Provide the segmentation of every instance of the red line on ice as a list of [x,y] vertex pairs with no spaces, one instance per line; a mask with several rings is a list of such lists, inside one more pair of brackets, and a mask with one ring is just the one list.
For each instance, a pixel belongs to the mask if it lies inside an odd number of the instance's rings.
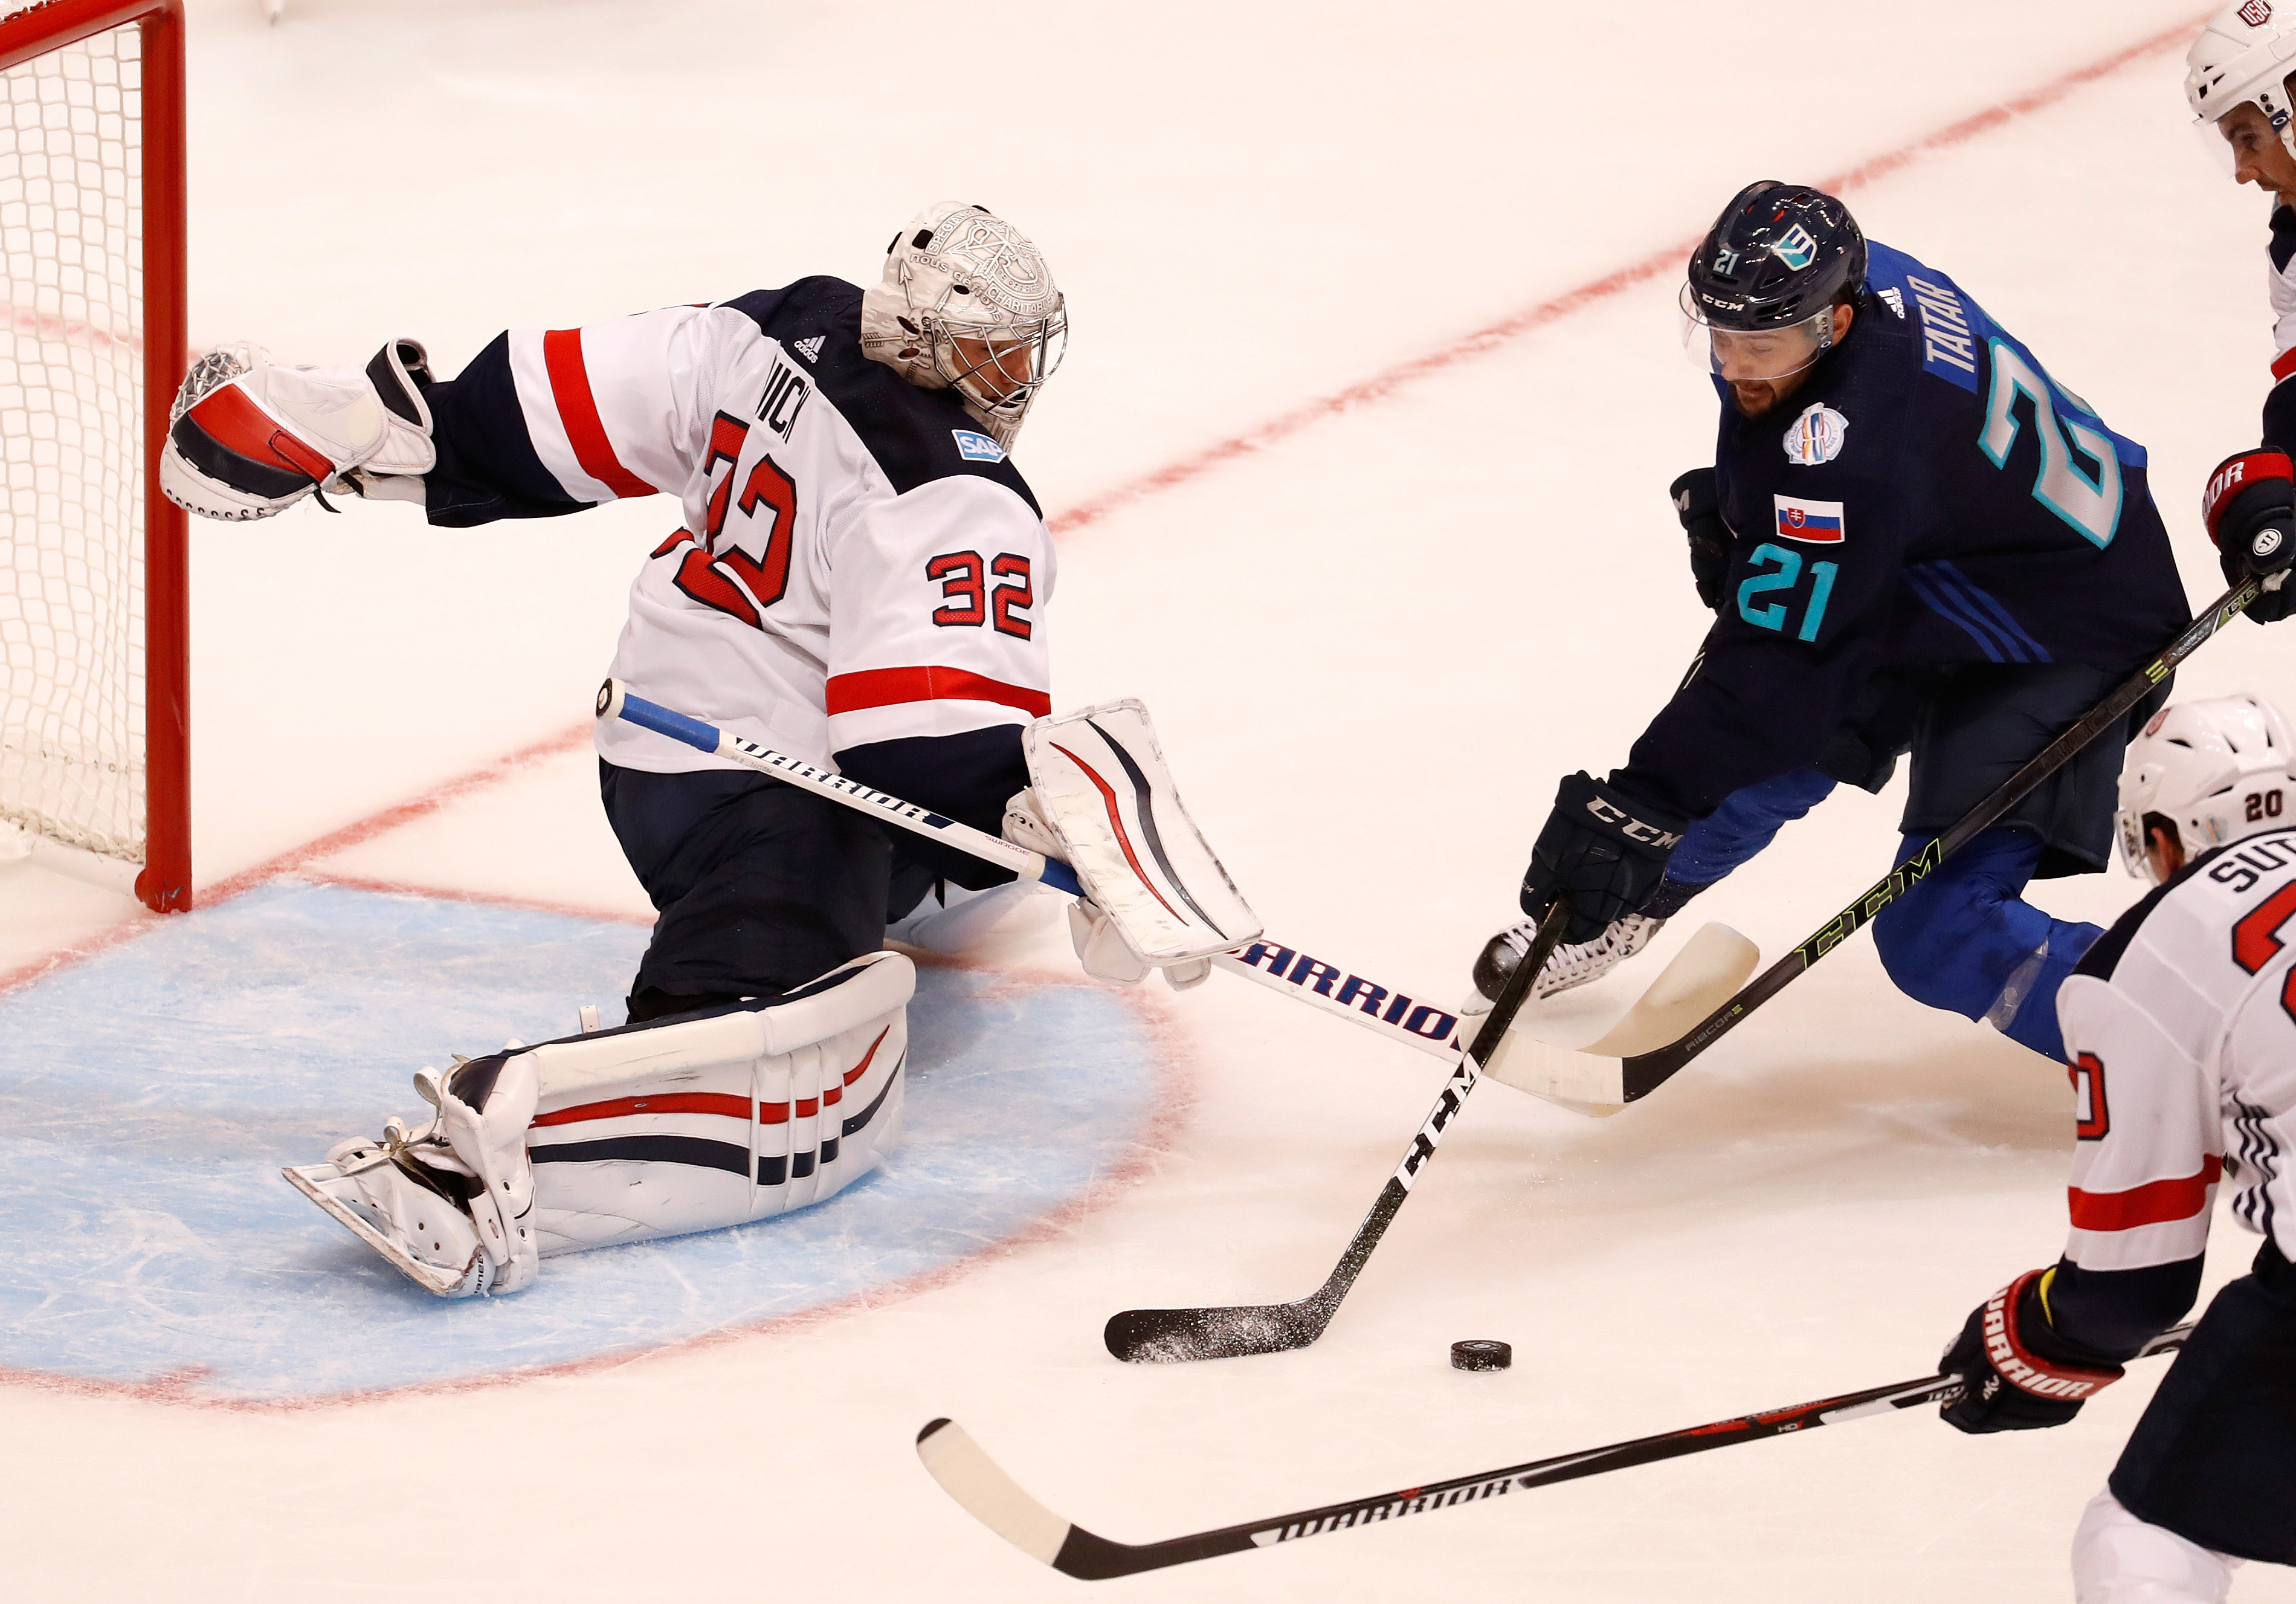
[[[1337,391],[1315,399],[1204,449],[1093,497],[1048,520],[1053,533],[1064,534],[1090,526],[1133,502],[1188,482],[1218,466],[1275,444],[1324,418],[1387,397],[1414,380],[1492,351],[1682,265],[1699,240],[1698,234],[1677,240],[1617,270],[1457,338],[1422,356],[1397,364]],[[2204,12],[2152,36],[1819,182],[1819,187],[1835,194],[1867,185],[1936,152],[1946,151],[2064,99],[2076,90],[2132,62],[2185,43],[2211,13]]]

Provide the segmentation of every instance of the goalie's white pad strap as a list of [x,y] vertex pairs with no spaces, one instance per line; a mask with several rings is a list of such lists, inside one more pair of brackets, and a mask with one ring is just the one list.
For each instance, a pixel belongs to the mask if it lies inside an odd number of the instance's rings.
[[536,1227],[544,1255],[731,1225],[820,1202],[869,1172],[899,1133],[906,1054],[906,1006],[914,989],[914,967],[904,955],[866,954],[791,993],[712,1016],[578,1037],[529,1049],[539,1068],[540,1097],[527,1142],[536,1180]]
[[537,1066],[531,1053],[519,1052],[474,1060],[459,1066],[443,1082],[436,1129],[464,1171],[480,1184],[467,1204],[481,1250],[496,1269],[492,1291],[512,1293],[531,1283],[538,1269],[538,1244],[529,1221],[536,1199],[525,1139],[537,1104]]
[[1129,699],[1034,722],[1022,734],[1036,807],[1094,904],[1105,912],[1142,959],[1155,966],[1183,962],[1237,948],[1259,935],[1262,927],[1185,810],[1167,768],[1143,703]]

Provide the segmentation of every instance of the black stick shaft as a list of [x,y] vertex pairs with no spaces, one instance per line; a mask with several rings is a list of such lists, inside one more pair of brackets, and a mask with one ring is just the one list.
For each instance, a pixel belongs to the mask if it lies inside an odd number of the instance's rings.
[[1292,1351],[1317,1340],[1410,1193],[1419,1172],[1431,1157],[1449,1124],[1478,1082],[1480,1071],[1531,992],[1538,973],[1560,941],[1570,911],[1560,900],[1544,917],[1529,950],[1506,982],[1471,1049],[1463,1053],[1421,1128],[1322,1287],[1304,1299],[1280,1304],[1122,1311],[1111,1317],[1103,1330],[1103,1344],[1111,1354],[1128,1362],[1178,1362]]
[[1990,826],[2090,742],[2117,723],[2227,622],[2262,593],[2259,580],[2251,578],[2235,586],[2184,629],[2162,651],[1940,835],[1899,864],[1813,934],[1676,1041],[1624,1059],[1622,1077],[1627,1101],[1647,1095],[1937,868],[1946,857]]
[[1543,917],[1527,954],[1505,983],[1471,1047],[1464,1052],[1419,1132],[1314,1301],[1326,1306],[1324,1319],[1344,1296],[1404,1202],[1421,1169],[1431,1158],[1449,1123],[1478,1082],[1479,1074],[1532,991],[1538,974],[1560,942],[1570,914],[1566,900],[1559,898]]
[[[1103,1579],[1297,1540],[1663,1460],[1943,1402],[1961,1392],[1960,1376],[1939,1374],[1744,1416],[1199,1534],[1137,1545],[1114,1542],[1072,1525],[1054,1565],[1072,1576]],[[2188,1323],[2164,1333],[2144,1346],[2139,1358],[2181,1347],[2193,1328]]]

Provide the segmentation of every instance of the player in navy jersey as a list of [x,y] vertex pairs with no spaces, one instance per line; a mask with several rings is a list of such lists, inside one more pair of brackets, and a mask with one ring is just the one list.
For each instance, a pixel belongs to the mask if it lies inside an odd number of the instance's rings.
[[[1685,680],[1607,780],[1565,778],[1522,884],[1521,906],[1534,916],[1561,897],[1573,918],[1540,990],[1580,983],[1638,949],[1664,918],[1752,856],[1842,781],[1878,791],[1910,750],[1906,853],[1952,824],[2174,635],[2189,617],[2139,445],[2113,431],[1946,273],[1865,237],[1840,200],[1806,188],[1765,181],[1734,197],[1692,258],[1682,300],[1698,359],[1710,367],[1722,407],[1714,466],[1684,474],[1672,487],[1701,596],[1718,615]],[[2112,844],[2112,794],[2125,734],[2098,740],[1878,917],[1876,943],[1892,980],[1916,1000],[1987,1021],[2042,1054],[2060,1055],[2054,993],[2098,931],[2052,917],[2020,898],[2030,879],[2102,869]],[[1488,998],[1528,944],[1528,923],[1495,937],[1476,968],[1477,991]]]
[[2231,696],[2166,709],[2130,747],[2119,793],[2124,855],[2158,886],[2090,948],[2056,999],[2074,1092],[2076,1131],[2065,1252],[2053,1266],[2022,1274],[1972,1312],[1939,1365],[1967,1383],[1944,1419],[1972,1434],[2062,1425],[2151,1339],[2179,1320],[2197,1296],[2219,1177],[2234,1183],[2233,1220],[2264,1238],[2251,1271],[2218,1293],[2152,1400],[2074,1539],[2073,1560],[2079,1604],[2219,1604],[2242,1559],[2296,1565],[2296,1179],[2287,1168],[2296,1128],[2296,755],[2279,712],[2251,696]]

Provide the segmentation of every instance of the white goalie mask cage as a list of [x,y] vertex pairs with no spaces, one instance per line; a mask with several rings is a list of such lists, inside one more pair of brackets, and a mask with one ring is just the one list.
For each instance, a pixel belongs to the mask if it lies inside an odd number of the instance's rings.
[[2296,778],[2289,771],[2295,756],[2287,724],[2276,710],[2258,697],[2244,694],[2176,704],[2155,714],[2128,749],[2119,786],[2118,838],[2124,868],[2141,879],[2156,879],[2146,857],[2145,815],[2157,814],[2172,821],[2188,857],[2267,830],[2296,824]]
[[1065,303],[1039,249],[1016,227],[977,205],[944,202],[931,206],[910,221],[890,244],[882,280],[864,293],[861,342],[865,353],[923,389],[955,388],[972,418],[1008,449],[1037,394],[1064,356],[1068,327]]
[[2285,79],[2296,68],[2296,0],[2236,0],[2213,16],[2188,50],[2185,93],[2195,119],[2194,129],[2219,167],[2229,172],[2233,155],[2216,124],[2243,103],[2254,103],[2290,152],[2296,157],[2296,100],[2287,88]]

